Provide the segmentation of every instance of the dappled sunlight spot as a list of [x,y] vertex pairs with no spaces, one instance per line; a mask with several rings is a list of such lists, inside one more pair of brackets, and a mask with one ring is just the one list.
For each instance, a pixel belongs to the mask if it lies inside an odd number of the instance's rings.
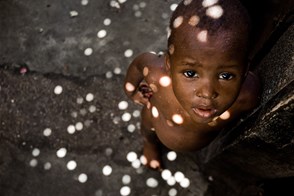
[[188,5],[194,0],[184,0],[183,4],[184,2],[184,5]]
[[195,15],[191,17],[190,18],[188,22],[189,25],[194,26],[195,26],[199,23],[200,19],[197,15]]
[[83,173],[78,176],[78,181],[81,183],[85,183],[87,181],[88,177],[86,174]]
[[155,160],[151,160],[149,164],[151,168],[155,169],[159,167],[160,165],[159,161]]
[[51,135],[52,134],[52,130],[49,128],[45,128],[43,132],[43,135],[47,137]]
[[123,117],[121,117],[124,122],[126,122],[130,121],[131,117],[132,117],[130,113],[126,112],[121,116]]
[[90,56],[93,52],[93,49],[91,48],[86,48],[84,51],[84,55],[86,56]]
[[132,162],[136,160],[137,158],[137,154],[134,152],[132,151],[128,153],[126,157],[129,162]]
[[156,188],[158,185],[158,181],[154,178],[151,177],[146,180],[146,185],[151,188]]
[[143,154],[140,158],[140,162],[144,165],[148,164],[147,163],[147,159]]
[[57,95],[61,94],[63,90],[62,86],[58,85],[54,88],[54,93]]
[[228,111],[226,111],[220,115],[220,117],[222,120],[226,120],[230,118],[230,112]]
[[177,173],[176,171],[174,175],[176,182],[180,183],[185,177],[183,173],[179,171],[177,171]]
[[138,159],[135,160],[131,163],[132,167],[136,169],[140,168],[141,164],[140,160]]
[[174,177],[172,176],[167,180],[167,184],[170,186],[174,186],[176,183],[176,181]]
[[178,114],[174,114],[172,117],[173,122],[177,124],[183,124],[183,120],[184,121],[182,116]]
[[180,182],[180,186],[183,188],[188,188],[190,185],[190,180],[187,178],[185,178]]
[[67,152],[66,148],[60,148],[56,153],[57,157],[62,158],[66,156]]
[[29,164],[30,164],[31,167],[36,167],[38,163],[37,159],[32,159]]
[[39,156],[40,154],[40,150],[38,148],[34,148],[32,151],[32,155],[35,157]]
[[217,0],[203,0],[202,5],[204,7],[208,7],[213,5],[217,3],[219,1]]
[[210,7],[206,10],[206,15],[211,17],[212,18],[216,19],[220,18],[223,14],[224,11],[223,10],[221,6],[217,5]]
[[44,165],[44,169],[47,170],[51,169],[52,166],[50,162],[46,162]]
[[154,106],[152,108],[152,115],[154,118],[158,118],[159,117],[159,113],[157,108]]
[[126,184],[130,184],[131,180],[131,176],[126,174],[126,176],[125,174],[122,178],[122,183],[126,185]]
[[86,101],[90,102],[94,100],[94,95],[92,93],[88,93],[86,96]]
[[161,86],[166,87],[170,85],[171,83],[171,78],[167,76],[164,76],[160,78],[159,83]]
[[198,33],[197,37],[200,42],[207,42],[207,34],[208,34],[207,30],[202,30],[202,31]]
[[177,155],[175,151],[171,151],[167,153],[167,159],[170,161],[174,161],[177,157]]
[[105,29],[101,29],[103,30],[98,31],[97,36],[99,38],[103,38],[107,35],[107,31]]
[[168,193],[169,196],[176,196],[177,194],[177,190],[175,188],[171,188]]
[[169,52],[171,56],[174,52],[175,48],[173,44],[172,43],[169,47]]
[[178,4],[175,3],[171,5],[170,8],[171,11],[175,11],[176,7],[177,9]]
[[146,77],[148,75],[149,71],[148,67],[144,67],[143,70],[143,75]]
[[212,121],[208,123],[209,126],[213,126],[212,127],[217,125],[217,122],[216,121]]
[[168,126],[173,127],[174,125],[172,121],[168,120],[166,121]]
[[121,110],[126,110],[128,107],[128,102],[126,101],[120,101],[118,105],[118,108]]
[[158,89],[156,85],[155,84],[151,84],[149,85],[152,90],[154,93],[158,91]]
[[177,28],[182,24],[184,19],[183,16],[178,16],[173,22],[173,27],[176,28]]
[[112,167],[108,165],[105,165],[102,170],[103,175],[108,176],[112,173]]
[[161,175],[162,179],[167,180],[171,177],[172,177],[172,174],[170,170],[166,169],[164,169],[161,173]]
[[131,188],[128,186],[124,186],[120,189],[120,193],[122,196],[126,196],[130,194],[131,192]]
[[78,122],[75,124],[75,128],[77,131],[81,131],[83,128],[83,123],[82,122]]
[[125,89],[129,92],[133,92],[135,90],[135,86],[132,84],[128,82],[125,84]]
[[156,131],[155,128],[151,128],[151,131]]
[[67,169],[70,170],[74,170],[77,166],[77,165],[76,161],[72,160],[68,162],[67,165]]
[[167,38],[169,38],[171,34],[171,30],[168,26],[166,30],[167,34]]

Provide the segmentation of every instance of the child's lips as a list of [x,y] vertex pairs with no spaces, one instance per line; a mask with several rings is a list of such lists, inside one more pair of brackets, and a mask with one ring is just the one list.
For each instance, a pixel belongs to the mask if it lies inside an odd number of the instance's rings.
[[211,118],[215,115],[217,111],[216,109],[203,107],[204,108],[198,107],[200,108],[193,108],[194,113],[199,116],[203,118]]

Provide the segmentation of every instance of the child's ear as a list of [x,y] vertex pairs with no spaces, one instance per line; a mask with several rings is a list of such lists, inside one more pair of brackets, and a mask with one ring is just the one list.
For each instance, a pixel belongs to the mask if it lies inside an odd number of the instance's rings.
[[171,68],[170,63],[170,55],[167,53],[165,56],[165,67],[168,73],[170,73],[170,66]]

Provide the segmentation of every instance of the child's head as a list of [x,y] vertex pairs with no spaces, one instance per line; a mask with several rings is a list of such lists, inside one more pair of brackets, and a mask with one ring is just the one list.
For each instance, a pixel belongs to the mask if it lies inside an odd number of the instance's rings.
[[168,42],[168,61],[167,65],[171,75],[173,87],[176,97],[187,112],[195,116],[195,120],[201,122],[208,122],[228,109],[236,99],[239,93],[243,79],[247,69],[247,48],[249,32],[249,21],[247,13],[238,0],[183,0],[178,6],[172,16],[170,25],[171,33]]

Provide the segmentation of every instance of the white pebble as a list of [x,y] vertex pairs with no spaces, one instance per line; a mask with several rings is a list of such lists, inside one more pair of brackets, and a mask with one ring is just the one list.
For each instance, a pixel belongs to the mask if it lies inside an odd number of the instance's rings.
[[123,186],[120,190],[120,194],[123,196],[128,196],[131,192],[131,191],[130,187],[126,186]]
[[124,110],[128,108],[128,102],[126,101],[121,101],[120,103],[119,101],[118,107],[120,110]]
[[88,93],[86,96],[86,101],[90,102],[94,100],[94,95],[92,93]]
[[158,181],[154,178],[148,178],[146,182],[146,185],[151,188],[156,188],[158,185]]
[[39,156],[40,152],[41,151],[37,148],[34,148],[32,152],[32,155],[35,157]]
[[54,93],[58,95],[62,93],[63,89],[62,86],[58,85],[54,88]]
[[176,152],[172,151],[171,151],[167,153],[167,157],[169,161],[174,161],[177,157],[177,156]]
[[124,175],[122,178],[122,183],[126,185],[127,183],[128,185],[131,181],[131,177],[128,175]]
[[75,124],[75,128],[77,131],[81,131],[83,128],[83,123],[82,122],[78,122]]
[[108,165],[107,165],[103,167],[102,172],[105,176],[109,176],[112,172],[112,167]]
[[124,113],[122,116],[122,120],[126,122],[130,121],[131,117],[131,114],[129,113]]
[[45,130],[44,128],[43,135],[48,137],[49,136],[51,135],[52,131],[50,128],[46,128]]
[[86,174],[83,173],[78,176],[78,181],[81,183],[85,183],[86,182],[88,178]]
[[76,130],[74,125],[70,125],[67,127],[67,131],[70,135],[71,134],[75,133]]
[[56,155],[57,153],[57,157],[62,158],[66,156],[67,152],[66,148],[61,148],[57,151]]
[[90,56],[93,52],[93,49],[92,48],[89,48],[85,49],[84,53],[86,56]]
[[68,162],[67,165],[67,169],[70,170],[74,170],[77,166],[77,165],[76,161],[72,160]]
[[131,57],[133,55],[133,51],[131,49],[127,49],[124,53],[124,56],[127,57]]
[[109,26],[111,23],[111,19],[107,18],[105,18],[103,22],[103,23],[105,26]]
[[131,124],[130,125],[129,124],[127,128],[128,132],[133,133],[135,131],[136,127],[135,125]]
[[99,31],[98,30],[97,37],[99,38],[103,38],[107,35],[107,31],[103,29]]
[[128,153],[126,157],[129,162],[131,162],[135,161],[138,157],[136,153],[131,151],[131,152]]

